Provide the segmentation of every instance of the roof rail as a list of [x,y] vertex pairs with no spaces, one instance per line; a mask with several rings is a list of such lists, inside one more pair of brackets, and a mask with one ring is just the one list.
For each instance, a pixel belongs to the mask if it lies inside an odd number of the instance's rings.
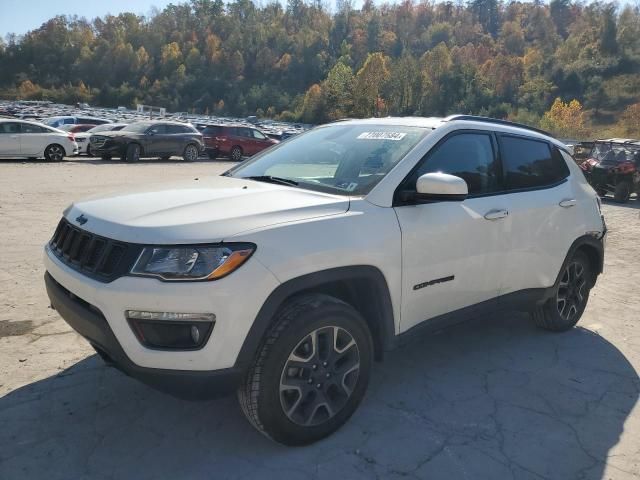
[[446,122],[456,120],[465,120],[482,122],[495,124],[509,126],[526,129],[532,131],[548,136],[553,137],[551,133],[541,129],[520,123],[480,116],[468,115],[457,114],[455,115],[450,115],[442,120]]

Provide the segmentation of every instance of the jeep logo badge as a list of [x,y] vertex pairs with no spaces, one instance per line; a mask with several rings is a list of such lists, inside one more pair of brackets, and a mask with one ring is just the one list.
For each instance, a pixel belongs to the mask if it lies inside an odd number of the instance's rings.
[[81,225],[83,225],[89,220],[82,214],[76,218],[76,221]]

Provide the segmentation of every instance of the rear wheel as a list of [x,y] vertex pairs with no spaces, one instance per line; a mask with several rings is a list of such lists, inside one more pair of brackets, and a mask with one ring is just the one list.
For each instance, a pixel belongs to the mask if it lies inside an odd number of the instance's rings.
[[547,301],[544,305],[534,312],[534,319],[538,326],[551,331],[565,331],[575,326],[586,308],[590,291],[593,285],[591,265],[586,255],[581,252],[576,252],[564,268],[557,283],[555,295]]
[[631,183],[627,181],[622,181],[616,185],[614,196],[614,201],[621,203],[625,203],[629,200],[631,192]]
[[290,302],[277,314],[273,327],[267,335],[254,363],[238,393],[240,404],[247,418],[257,430],[276,441],[289,445],[305,445],[324,438],[342,426],[358,407],[367,388],[372,361],[372,339],[366,323],[359,313],[348,304],[327,295],[314,294],[301,297]]
[[231,159],[234,161],[238,162],[242,160],[243,153],[242,148],[238,146],[234,146],[231,150],[230,155]]
[[134,163],[139,161],[140,159],[140,152],[141,154],[140,146],[137,144],[133,143],[128,145],[126,151],[126,155],[125,157],[127,162]]
[[195,144],[190,144],[185,147],[185,149],[183,155],[184,160],[187,161],[195,161],[198,159],[199,155],[199,151]]
[[57,162],[62,161],[65,155],[65,152],[63,147],[57,144],[52,144],[45,149],[44,156],[47,161],[53,161]]

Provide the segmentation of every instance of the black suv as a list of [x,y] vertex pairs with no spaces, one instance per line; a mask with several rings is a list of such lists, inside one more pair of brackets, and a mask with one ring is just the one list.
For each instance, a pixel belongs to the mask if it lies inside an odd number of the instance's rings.
[[163,159],[167,159],[172,156],[181,156],[188,161],[195,161],[204,150],[202,135],[191,125],[177,122],[159,121],[140,121],[128,125],[119,131],[105,132],[90,136],[90,147],[92,154],[99,156],[106,160],[117,156],[129,162],[135,162],[144,157],[159,157]]
[[600,196],[604,196],[608,193],[612,193],[616,202],[624,203],[628,201],[632,193],[636,193],[638,201],[640,198],[640,141],[629,139],[609,139],[607,140],[598,140],[594,142],[586,160],[580,164],[586,178]]

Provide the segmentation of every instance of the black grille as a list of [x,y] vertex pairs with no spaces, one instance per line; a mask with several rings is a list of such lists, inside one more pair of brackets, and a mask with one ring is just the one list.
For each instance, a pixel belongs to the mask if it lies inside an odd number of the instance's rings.
[[51,251],[65,264],[93,278],[103,282],[109,282],[129,272],[141,250],[141,246],[117,241],[102,237],[80,229],[63,218],[59,223],[53,236],[49,243]]

